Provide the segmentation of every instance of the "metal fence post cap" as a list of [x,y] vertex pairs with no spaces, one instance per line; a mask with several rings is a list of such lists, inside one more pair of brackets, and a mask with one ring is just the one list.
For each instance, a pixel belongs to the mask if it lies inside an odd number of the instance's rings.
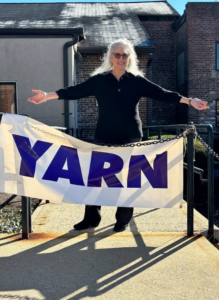
[[207,129],[213,131],[213,126],[211,124],[207,124]]

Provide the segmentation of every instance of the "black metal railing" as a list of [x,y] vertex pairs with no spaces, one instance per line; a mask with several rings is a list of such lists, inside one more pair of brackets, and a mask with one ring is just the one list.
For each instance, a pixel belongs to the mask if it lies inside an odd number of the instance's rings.
[[[193,236],[194,232],[194,173],[203,174],[202,170],[198,168],[194,168],[193,156],[194,150],[193,139],[194,141],[194,133],[189,133],[187,137],[187,164],[184,164],[184,166],[187,170],[187,236]],[[214,242],[214,160],[213,155],[209,150],[207,157],[207,179],[204,181],[208,183],[208,238]],[[146,139],[148,139],[150,134],[149,131],[152,130],[158,130],[158,139],[161,139],[162,130],[168,129],[171,130],[175,130],[175,134],[179,135],[181,130],[185,131],[187,124],[180,124],[178,125],[171,125],[149,126],[142,128],[146,133]],[[197,130],[207,130],[208,144],[213,150],[213,129],[212,125],[208,124],[193,124],[192,122],[187,125],[194,125]]]

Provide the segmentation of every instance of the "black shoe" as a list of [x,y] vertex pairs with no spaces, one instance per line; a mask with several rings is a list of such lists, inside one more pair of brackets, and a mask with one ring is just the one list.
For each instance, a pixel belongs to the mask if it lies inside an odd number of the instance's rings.
[[123,231],[127,228],[128,224],[126,223],[116,223],[114,227],[114,231],[117,232],[122,232]]
[[85,212],[84,217],[82,221],[74,225],[74,228],[77,230],[82,230],[90,228],[97,227],[101,221],[100,208],[98,210],[98,207],[89,205],[86,205],[85,208]]
[[93,228],[98,226],[100,222],[100,220],[97,222],[90,223],[89,221],[84,220],[74,225],[74,228],[77,230],[85,230],[83,229]]

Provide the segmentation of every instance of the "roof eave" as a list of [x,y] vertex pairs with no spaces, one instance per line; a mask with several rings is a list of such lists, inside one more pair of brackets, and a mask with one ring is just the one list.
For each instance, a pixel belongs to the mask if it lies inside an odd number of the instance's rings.
[[153,53],[155,52],[155,47],[142,47],[144,46],[138,47],[139,46],[135,47],[135,50],[137,54],[140,54]]
[[0,35],[30,35],[28,36],[35,35],[72,35],[70,36],[78,35],[80,41],[86,39],[85,35],[84,34],[84,28],[79,28],[33,28],[0,28]]

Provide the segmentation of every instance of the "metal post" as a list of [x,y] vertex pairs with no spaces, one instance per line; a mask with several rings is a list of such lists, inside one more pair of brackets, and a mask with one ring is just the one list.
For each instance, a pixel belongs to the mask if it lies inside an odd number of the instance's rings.
[[[208,233],[208,237],[213,243],[214,241],[214,162],[213,155],[212,153],[208,153],[207,159],[208,165],[208,218],[209,224]],[[211,125],[208,125],[208,144],[211,149],[213,149],[213,129]]]
[[180,135],[180,128],[176,128],[176,134],[177,136]]
[[[194,134],[190,132],[187,136],[187,143],[188,147],[187,152],[187,236],[193,236],[194,226],[194,172],[193,153],[193,144]],[[193,122],[190,122],[189,125],[193,125]]]
[[75,133],[74,133],[76,138],[78,138],[78,129],[75,129]]
[[158,132],[158,138],[160,141],[161,137],[161,129],[159,127]]
[[23,196],[22,197],[22,239],[29,239],[29,211],[28,198]]
[[33,232],[32,231],[32,226],[31,213],[32,213],[31,208],[31,203],[32,201],[30,197],[28,197],[28,206],[29,212],[28,210],[29,218],[29,233]]
[[150,139],[149,138],[149,129],[146,129],[146,140]]

